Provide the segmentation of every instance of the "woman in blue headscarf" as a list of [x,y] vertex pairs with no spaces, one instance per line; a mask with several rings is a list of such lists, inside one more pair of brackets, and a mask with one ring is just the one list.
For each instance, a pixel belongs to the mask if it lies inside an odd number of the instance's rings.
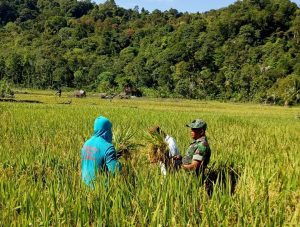
[[101,116],[95,119],[94,126],[94,132],[91,138],[86,141],[81,151],[82,165],[82,179],[85,184],[91,187],[94,187],[94,182],[96,178],[96,173],[99,171],[107,171],[113,174],[117,171],[119,171],[121,166],[117,159],[115,149],[112,143],[112,124],[106,117]]

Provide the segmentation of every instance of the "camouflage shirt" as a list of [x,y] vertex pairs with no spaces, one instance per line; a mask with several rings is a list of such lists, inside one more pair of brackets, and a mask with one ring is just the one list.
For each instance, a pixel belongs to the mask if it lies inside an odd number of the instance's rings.
[[201,161],[204,168],[208,165],[210,159],[211,153],[211,152],[206,136],[204,136],[200,138],[191,143],[188,149],[187,148],[186,156],[184,156],[182,161],[184,165],[185,164],[191,164],[193,159],[194,160]]

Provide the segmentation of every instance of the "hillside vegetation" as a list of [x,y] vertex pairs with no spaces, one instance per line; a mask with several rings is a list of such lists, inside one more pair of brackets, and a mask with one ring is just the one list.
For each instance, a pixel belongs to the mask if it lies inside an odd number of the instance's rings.
[[162,12],[158,10],[150,12],[142,8],[127,9],[117,6],[114,0],[110,0],[98,5],[89,1],[63,0],[0,0],[0,80],[6,80],[18,87],[37,88],[54,88],[61,87],[82,88],[102,92],[115,92],[123,90],[124,86],[130,86],[140,89],[145,96],[176,97],[241,101],[264,101],[270,99],[274,102],[281,103],[285,102],[296,103],[300,101],[299,91],[300,83],[300,11],[296,4],[286,0],[250,0],[238,1],[226,8],[202,13],[182,13],[174,9]]

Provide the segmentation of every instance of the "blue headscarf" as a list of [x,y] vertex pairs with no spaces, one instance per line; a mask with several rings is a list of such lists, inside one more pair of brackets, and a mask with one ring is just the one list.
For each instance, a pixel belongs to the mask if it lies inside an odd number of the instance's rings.
[[112,123],[106,118],[102,116],[99,116],[99,117],[95,119],[94,125],[94,129],[93,136],[96,137],[101,137],[105,140],[110,143],[112,143]]

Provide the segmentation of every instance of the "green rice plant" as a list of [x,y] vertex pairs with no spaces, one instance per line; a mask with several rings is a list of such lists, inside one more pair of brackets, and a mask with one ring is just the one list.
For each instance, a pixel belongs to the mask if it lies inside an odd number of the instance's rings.
[[215,162],[209,166],[205,171],[203,174],[203,182],[205,185],[208,195],[212,195],[214,188],[218,187],[218,189],[227,194],[230,195],[235,193],[235,188],[238,181],[239,175],[239,169],[235,168],[233,163],[229,164],[225,163],[219,163],[217,166]]
[[[38,100],[45,104],[13,103],[0,103],[0,226],[152,226],[298,226],[300,222],[300,155],[300,123],[294,116],[300,112],[299,107],[288,108],[264,106],[252,104],[238,104],[181,100],[157,100],[153,99],[117,100],[110,102],[92,97],[73,100],[72,105],[60,105],[49,91],[32,91],[31,94],[16,94],[16,100],[27,99]],[[192,173],[181,170],[168,174],[162,182],[159,166],[149,164],[145,145],[150,144],[158,145],[163,142],[162,138],[150,138],[145,132],[150,126],[158,123],[167,132],[175,138],[183,156],[191,141],[189,131],[184,125],[196,118],[204,118],[208,124],[207,134],[212,151],[211,162],[205,176],[210,176],[213,189],[212,193],[207,193],[206,183]],[[100,115],[108,117],[113,123],[114,143],[117,150],[128,149],[129,159],[119,158],[126,173],[108,177],[108,183],[106,174],[99,174],[96,190],[90,190],[81,181],[81,166],[80,150],[85,140],[90,136],[94,119]]]
[[136,142],[135,143],[134,136],[136,133],[129,127],[130,128],[126,128],[120,127],[115,130],[113,136],[114,137],[113,140],[116,150],[120,156],[121,157],[122,157],[126,160],[128,160],[132,158],[134,152],[137,152],[142,145]]

